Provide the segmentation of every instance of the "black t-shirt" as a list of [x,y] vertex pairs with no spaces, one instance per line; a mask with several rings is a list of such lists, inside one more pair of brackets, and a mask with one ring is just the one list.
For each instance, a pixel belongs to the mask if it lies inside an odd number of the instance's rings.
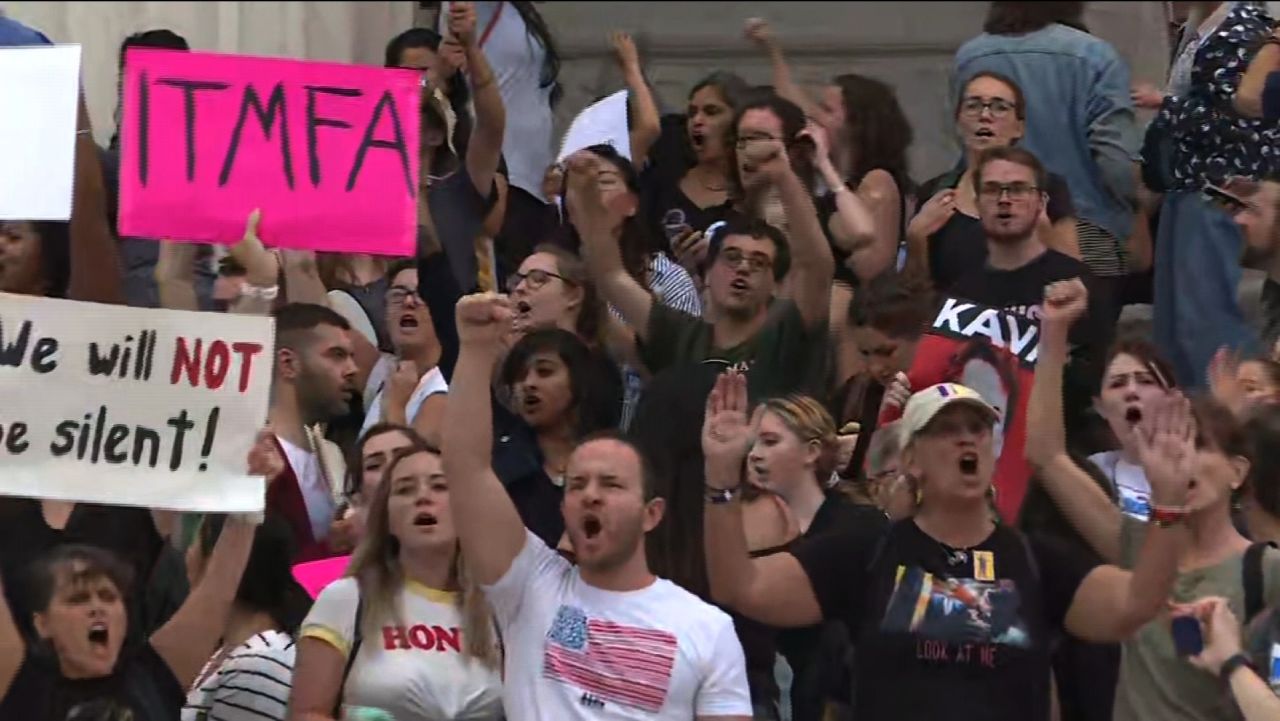
[[945,718],[949,721],[1043,721],[1049,718],[1049,656],[1052,637],[1060,631],[1080,583],[1093,567],[1087,559],[1073,555],[1051,541],[1025,536],[1000,524],[983,543],[966,552],[963,562],[952,563],[955,554],[907,520],[895,524],[882,536],[868,529],[850,529],[813,538],[792,550],[807,574],[825,618],[845,620],[860,658],[855,675],[855,716],[862,721]]
[[672,115],[663,118],[662,134],[649,153],[649,162],[641,177],[641,212],[650,225],[651,237],[665,239],[661,246],[670,250],[670,238],[665,226],[669,220],[671,225],[687,225],[695,231],[702,231],[714,223],[727,218],[732,211],[731,202],[705,207],[699,206],[689,199],[680,188],[680,182],[694,161],[686,139],[683,116]]
[[[949,295],[1004,310],[1039,321],[1045,286],[1053,282],[1079,277],[1093,293],[1095,278],[1083,263],[1054,250],[1048,250],[1034,260],[1015,270],[1000,270],[984,267],[968,273],[956,281]],[[1074,438],[1088,427],[1091,400],[1099,391],[1106,353],[1116,329],[1111,320],[1098,306],[1092,306],[1070,331],[1071,355],[1064,373],[1064,413],[1069,438]]]
[[184,691],[168,666],[148,642],[129,655],[122,655],[112,675],[98,679],[70,680],[62,678],[53,662],[28,655],[4,698],[0,700],[0,719],[28,721],[172,721],[179,718],[185,699]]
[[[945,292],[958,280],[969,273],[983,268],[987,257],[987,240],[979,219],[956,211],[941,229],[928,238],[928,253],[931,276],[936,288]],[[1076,215],[1069,188],[1063,177],[1050,173],[1047,191],[1048,201],[1046,213],[1051,223]],[[922,185],[917,194],[917,209],[940,191],[956,187],[962,174],[953,171],[934,178]]]
[[[156,529],[149,509],[77,503],[63,529],[53,529],[46,523],[39,500],[21,498],[2,498],[0,502],[0,571],[3,575],[5,596],[16,624],[27,639],[33,638],[30,571],[32,563],[57,546],[68,544],[84,544],[100,547],[114,553],[134,571],[134,585],[129,591],[131,618],[129,637],[136,642],[145,639],[156,627],[146,628],[143,620],[148,618],[158,626],[167,620],[167,616],[157,617],[147,613],[143,603],[152,573],[164,543]],[[186,591],[184,583],[176,592]]]
[[[832,218],[838,211],[835,192],[828,192],[814,198],[814,203],[818,218],[836,262],[835,266],[834,279],[855,288],[859,287],[860,281],[848,263],[851,254],[836,245],[834,237],[830,227]],[[899,203],[900,219],[897,235],[899,246],[905,234],[906,225],[909,220],[907,203],[910,181],[903,181],[895,177],[895,183],[899,191]],[[846,187],[856,193],[859,183],[847,182]]]

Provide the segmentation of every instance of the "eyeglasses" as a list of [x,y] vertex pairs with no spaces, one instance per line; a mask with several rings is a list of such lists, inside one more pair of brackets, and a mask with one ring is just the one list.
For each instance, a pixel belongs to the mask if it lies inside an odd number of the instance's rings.
[[1003,118],[1016,109],[1015,104],[1001,98],[995,98],[987,100],[975,96],[964,99],[961,105],[961,112],[964,116],[975,118],[980,116],[983,110],[989,110],[993,118]]
[[403,307],[410,296],[418,300],[419,303],[425,302],[417,289],[400,286],[393,286],[385,295],[385,299],[388,305],[392,307]]
[[777,137],[765,134],[752,134],[738,137],[735,143],[737,149],[745,149],[751,142],[766,141],[780,141],[781,139]]
[[984,182],[979,189],[979,194],[984,198],[997,200],[1007,193],[1011,199],[1019,201],[1027,199],[1034,193],[1039,190],[1038,186],[1021,182],[1008,183]]
[[740,268],[744,262],[751,273],[760,273],[772,268],[773,260],[764,254],[758,253],[747,254],[736,248],[726,248],[719,254],[718,259],[733,269]]
[[516,272],[509,276],[507,282],[507,291],[514,291],[522,282],[526,282],[529,290],[536,290],[544,286],[553,278],[558,279],[573,286],[573,282],[556,273],[539,269],[534,269],[524,273]]

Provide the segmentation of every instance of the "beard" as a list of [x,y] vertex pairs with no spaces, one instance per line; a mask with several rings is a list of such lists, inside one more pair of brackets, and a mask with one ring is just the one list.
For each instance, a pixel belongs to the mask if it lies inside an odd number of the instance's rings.
[[296,384],[298,403],[304,422],[310,425],[331,420],[349,413],[348,401],[340,390],[328,388],[329,384],[317,373],[305,366]]

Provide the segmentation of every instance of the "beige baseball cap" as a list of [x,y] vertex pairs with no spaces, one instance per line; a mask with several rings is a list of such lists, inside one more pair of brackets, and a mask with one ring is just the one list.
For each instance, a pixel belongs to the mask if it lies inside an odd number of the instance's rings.
[[986,413],[993,424],[1001,418],[999,412],[983,399],[979,393],[965,386],[952,383],[941,383],[922,389],[911,396],[905,406],[899,429],[901,443],[904,448],[916,435],[930,423],[937,414],[950,405],[958,403],[968,404]]

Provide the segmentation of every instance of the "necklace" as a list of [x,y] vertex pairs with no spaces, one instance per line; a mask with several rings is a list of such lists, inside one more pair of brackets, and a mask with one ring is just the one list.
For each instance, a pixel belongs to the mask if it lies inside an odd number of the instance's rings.
[[714,185],[709,183],[702,177],[703,173],[698,172],[698,166],[695,166],[693,170],[690,174],[695,176],[695,179],[705,190],[713,192],[725,192],[727,189],[727,182],[719,185]]
[[934,541],[943,551],[947,561],[948,566],[958,566],[967,564],[972,547],[964,548],[953,548],[939,541]]

